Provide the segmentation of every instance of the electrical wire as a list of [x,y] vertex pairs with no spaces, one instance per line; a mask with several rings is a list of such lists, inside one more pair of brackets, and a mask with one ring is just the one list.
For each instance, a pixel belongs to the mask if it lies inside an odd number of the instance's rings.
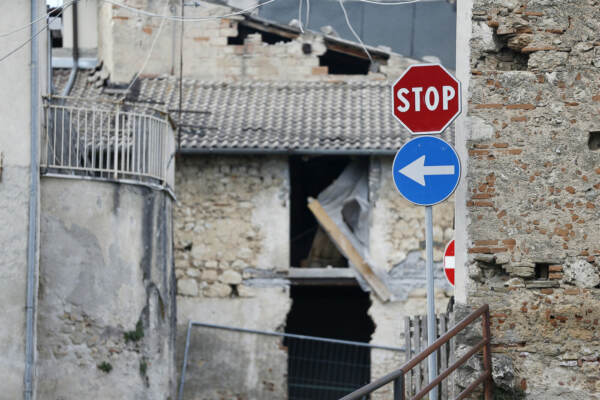
[[[40,17],[33,21],[25,25],[8,32],[2,33],[0,34],[0,38],[3,38],[11,35],[27,28],[34,24],[38,23],[40,21],[45,19],[55,12],[55,10],[53,10]],[[63,10],[73,4],[76,0],[73,0],[65,4],[61,7]]]
[[302,34],[304,31],[302,24],[302,1],[304,0],[298,0],[298,5],[299,3],[298,10],[298,14],[299,28]]
[[138,14],[143,15],[150,17],[157,18],[162,18],[175,21],[194,22],[211,20],[228,18],[234,16],[241,15],[252,11],[258,8],[267,5],[277,0],[269,0],[251,7],[231,13],[219,16],[201,17],[191,17],[187,18],[174,16],[170,15],[158,14],[146,11],[133,7],[124,4],[113,0],[101,0],[104,2],[130,11]]
[[[137,72],[134,78],[131,82],[127,88],[127,92],[128,92],[137,80],[146,67],[148,63],[153,51],[158,38],[160,35],[162,31],[166,19],[162,19],[159,27],[154,37],[144,62],[142,65],[141,69]],[[167,8],[169,3],[165,3],[167,4]]]
[[306,19],[305,25],[307,28],[308,30],[310,18],[310,0],[306,0],[307,4],[306,10],[306,14],[305,21]]
[[343,3],[343,0],[338,0],[340,6],[342,10],[348,27],[363,49],[370,61],[371,66],[374,62],[368,50],[364,44],[360,37],[353,28],[348,16],[346,9]]
[[[48,25],[44,25],[44,27],[42,28],[29,38],[29,39],[22,43],[14,49],[10,51],[6,54],[0,58],[0,63],[25,46],[29,43],[36,37],[47,29]],[[57,18],[64,12],[65,8],[64,8],[55,16],[52,17],[55,19]]]
[[395,1],[389,1],[391,2],[386,1],[366,0],[356,0],[358,1],[371,4],[382,5],[401,5],[419,3],[428,2],[432,2],[431,0],[427,1],[428,0],[417,0]]

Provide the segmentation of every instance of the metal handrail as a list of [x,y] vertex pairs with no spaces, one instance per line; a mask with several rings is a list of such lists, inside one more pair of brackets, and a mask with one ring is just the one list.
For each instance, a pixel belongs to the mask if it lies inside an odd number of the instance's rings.
[[482,317],[482,333],[483,339],[461,358],[445,370],[436,378],[414,396],[411,400],[417,400],[422,398],[432,389],[451,373],[461,366],[476,353],[483,350],[484,371],[479,377],[457,396],[455,400],[461,400],[471,393],[479,384],[484,383],[484,400],[492,400],[491,355],[490,344],[491,340],[489,322],[489,306],[485,304],[476,310],[439,338],[422,352],[410,360],[397,370],[390,373],[379,379],[368,384],[345,396],[339,400],[358,400],[387,384],[393,382],[394,400],[405,400],[404,381],[404,375],[455,336],[480,316]]
[[175,142],[172,127],[164,116],[133,112],[122,108],[119,104],[104,105],[100,103],[72,104],[66,101],[56,102],[52,99],[45,99],[44,110],[44,127],[42,138],[41,171],[43,175],[90,178],[95,179],[124,181],[157,186],[170,190],[174,184],[174,164]]

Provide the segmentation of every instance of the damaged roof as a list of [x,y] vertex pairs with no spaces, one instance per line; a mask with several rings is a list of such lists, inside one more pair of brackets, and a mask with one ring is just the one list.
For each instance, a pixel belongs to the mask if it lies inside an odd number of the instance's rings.
[[[126,100],[128,105],[137,111],[143,112],[152,109],[166,110],[180,128],[180,151],[195,153],[226,153],[230,152],[253,153],[273,152],[277,153],[394,154],[411,135],[392,115],[391,86],[385,81],[310,82],[304,81],[263,81],[221,82],[184,79],[181,112],[179,105],[179,80],[171,76],[153,78],[141,78],[127,94]],[[89,72],[80,71],[71,93],[78,103],[102,100],[115,100],[124,96],[103,86],[97,87],[88,78]],[[58,92],[67,82],[68,70],[54,70],[54,85]]]

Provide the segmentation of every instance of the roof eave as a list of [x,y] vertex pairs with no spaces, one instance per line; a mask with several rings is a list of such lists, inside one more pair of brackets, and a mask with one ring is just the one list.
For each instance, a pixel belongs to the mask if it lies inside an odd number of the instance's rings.
[[392,156],[396,154],[397,150],[381,149],[297,149],[277,149],[255,148],[186,148],[178,150],[178,154],[187,155],[200,155],[213,154],[230,155],[234,154],[241,155],[352,155],[367,156],[371,155]]

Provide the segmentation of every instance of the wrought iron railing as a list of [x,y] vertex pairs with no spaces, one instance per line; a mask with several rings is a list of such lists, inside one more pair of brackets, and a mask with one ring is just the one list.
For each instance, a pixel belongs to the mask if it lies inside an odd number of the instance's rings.
[[484,399],[492,400],[491,352],[490,347],[489,307],[486,303],[461,321],[422,352],[406,363],[399,369],[341,398],[340,400],[357,400],[362,399],[385,385],[393,383],[394,400],[405,400],[405,375],[434,352],[477,319],[482,316],[482,339],[458,360],[442,372],[411,398],[413,400],[421,399],[453,372],[468,361],[473,355],[483,350],[483,372],[464,390],[454,400],[462,400],[472,393],[480,384],[484,383]]
[[159,114],[146,114],[132,111],[118,103],[95,103],[91,101],[82,102],[46,99],[44,110],[44,128],[41,143],[41,174],[98,178],[153,185],[168,188],[173,188],[174,172],[175,139],[172,128],[166,117]]

